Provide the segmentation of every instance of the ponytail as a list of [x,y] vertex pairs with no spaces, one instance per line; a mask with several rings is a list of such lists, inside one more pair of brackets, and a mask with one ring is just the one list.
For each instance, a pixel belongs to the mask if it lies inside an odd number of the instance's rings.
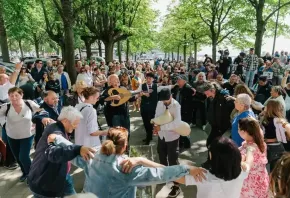
[[115,146],[113,141],[111,140],[106,140],[102,145],[101,149],[101,153],[108,156],[116,153],[116,146]]

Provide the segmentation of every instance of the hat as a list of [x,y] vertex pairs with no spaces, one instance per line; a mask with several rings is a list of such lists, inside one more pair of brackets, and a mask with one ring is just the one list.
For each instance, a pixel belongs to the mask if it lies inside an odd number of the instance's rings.
[[177,76],[177,80],[181,80],[179,79],[183,80],[188,81],[188,78],[186,74],[181,74]]
[[251,51],[255,50],[255,48],[250,48],[250,52]]
[[161,101],[169,100],[171,96],[171,90],[167,88],[163,88],[159,93],[158,96],[158,100]]
[[146,74],[146,78],[149,77],[154,78],[156,76],[151,72],[147,73]]
[[267,80],[267,76],[260,76],[259,79],[261,81],[266,82]]

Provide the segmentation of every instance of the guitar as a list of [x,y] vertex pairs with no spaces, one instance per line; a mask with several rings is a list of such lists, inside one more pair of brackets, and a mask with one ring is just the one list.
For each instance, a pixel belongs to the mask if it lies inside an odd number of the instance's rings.
[[[138,94],[143,91],[130,91],[124,88],[110,88],[108,91],[109,96],[118,95],[119,95],[121,99],[119,100],[112,100],[111,102],[111,106],[119,106],[125,103],[134,95]],[[152,90],[151,90],[147,93],[152,93]],[[145,93],[144,90],[143,92]]]

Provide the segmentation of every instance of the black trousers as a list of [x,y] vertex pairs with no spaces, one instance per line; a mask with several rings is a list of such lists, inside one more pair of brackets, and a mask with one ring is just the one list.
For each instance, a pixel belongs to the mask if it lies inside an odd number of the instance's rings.
[[285,152],[285,149],[282,143],[267,143],[267,155],[268,163],[270,166],[270,171],[271,173],[274,168],[276,164],[276,163],[282,156]]
[[141,115],[143,122],[146,132],[146,140],[148,141],[152,140],[153,126],[150,122],[155,116],[155,111],[147,111],[142,108],[141,109]]
[[209,148],[210,145],[213,141],[214,140],[217,138],[221,137],[226,131],[227,130],[223,130],[219,129],[215,126],[211,126],[211,131],[207,139],[206,146]]
[[205,101],[194,101],[192,116],[192,124],[196,124],[197,114],[197,112],[199,112],[201,121],[203,126],[204,125],[206,124],[206,106]]
[[[179,151],[179,139],[169,142],[165,142],[165,141],[164,137],[162,140],[159,136],[158,139],[157,151],[159,155],[159,160],[162,165],[167,166],[179,165],[178,159]],[[178,183],[174,182],[172,182],[176,185],[178,185]]]

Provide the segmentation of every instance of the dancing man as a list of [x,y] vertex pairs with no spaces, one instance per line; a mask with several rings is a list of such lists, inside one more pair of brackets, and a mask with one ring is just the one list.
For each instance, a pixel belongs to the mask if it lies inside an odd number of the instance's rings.
[[[180,164],[178,163],[179,147],[179,139],[180,135],[172,130],[179,126],[181,122],[181,107],[179,103],[174,99],[173,99],[171,94],[171,90],[167,88],[163,88],[160,92],[158,96],[159,101],[157,104],[155,119],[163,114],[167,108],[174,119],[172,122],[165,124],[161,126],[157,125],[154,126],[154,132],[158,134],[158,141],[157,150],[159,155],[159,159],[160,163],[166,166],[170,166]],[[178,183],[174,182],[174,184],[171,188],[171,191],[168,196],[169,198],[177,197],[180,193],[180,188]]]

